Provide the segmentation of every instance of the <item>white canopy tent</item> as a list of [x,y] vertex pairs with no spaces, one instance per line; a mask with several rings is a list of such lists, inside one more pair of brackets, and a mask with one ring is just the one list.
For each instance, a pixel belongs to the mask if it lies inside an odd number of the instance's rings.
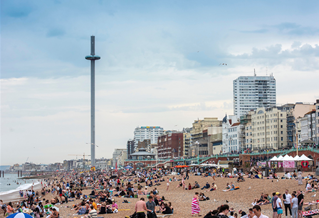
[[281,155],[277,158],[277,161],[281,161],[284,157]]
[[313,160],[307,157],[303,154],[302,156],[298,158],[298,161],[310,161]]
[[287,155],[283,157],[282,161],[294,161],[294,158],[288,155]]
[[297,154],[293,159],[296,161],[298,161],[299,157],[300,158]]
[[271,161],[278,161],[278,159],[275,155],[274,157],[269,160]]

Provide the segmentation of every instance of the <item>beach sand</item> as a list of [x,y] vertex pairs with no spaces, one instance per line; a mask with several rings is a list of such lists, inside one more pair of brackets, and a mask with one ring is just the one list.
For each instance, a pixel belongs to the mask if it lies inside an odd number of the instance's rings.
[[[289,189],[289,193],[299,190],[305,191],[305,181],[303,181],[304,185],[298,186],[297,180],[278,180],[256,179],[248,179],[244,182],[237,183],[235,178],[216,178],[215,182],[211,177],[190,176],[190,180],[186,180],[186,185],[191,182],[192,186],[196,180],[199,183],[201,187],[205,185],[207,181],[210,183],[214,182],[218,185],[218,190],[214,191],[196,189],[194,190],[182,190],[182,188],[176,188],[179,182],[172,182],[168,191],[166,191],[166,181],[162,182],[160,186],[155,186],[159,191],[159,196],[165,196],[166,202],[171,202],[174,209],[174,215],[171,217],[191,217],[191,205],[192,197],[195,192],[204,192],[206,196],[211,199],[207,201],[200,201],[201,214],[203,215],[223,204],[227,204],[235,209],[237,214],[240,209],[248,213],[248,208],[252,208],[251,204],[255,198],[260,198],[261,193],[272,195],[273,192],[279,192],[283,194],[286,189]],[[141,197],[144,197],[146,201],[146,196],[139,196],[139,198],[114,198],[119,207],[119,212],[115,214],[109,214],[99,215],[99,217],[122,217],[128,216],[134,213],[135,202]],[[75,212],[66,206],[71,207],[73,204],[81,202],[78,200],[65,204],[56,206],[60,209],[60,215],[62,218],[71,217],[84,217],[84,215],[73,215]],[[222,191],[226,188],[226,184],[232,182],[241,188],[238,190],[227,192]],[[267,205],[261,206],[263,214],[272,217],[272,212],[271,205]],[[307,202],[319,199],[319,198],[311,197],[314,193],[309,193],[305,195],[305,202]],[[51,199],[54,195],[48,194],[43,198],[47,199]],[[89,194],[91,190],[84,190],[84,194]],[[122,203],[124,199],[128,200],[131,203]],[[225,203],[227,199],[229,203]],[[1,213],[0,217],[3,217]]]

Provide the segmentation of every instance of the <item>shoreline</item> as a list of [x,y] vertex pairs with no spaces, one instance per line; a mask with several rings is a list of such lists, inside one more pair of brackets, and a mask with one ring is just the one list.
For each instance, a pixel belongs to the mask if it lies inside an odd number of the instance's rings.
[[[25,198],[20,196],[19,191],[22,190],[25,192],[25,190],[29,190],[32,189],[32,184],[30,187],[26,188],[18,189],[16,189],[9,191],[8,190],[6,194],[5,191],[2,195],[0,192],[0,199],[3,200],[4,203],[13,202],[19,201],[21,200],[25,200]],[[37,191],[41,191],[42,185],[41,187],[41,183],[40,183],[33,185],[33,190]]]

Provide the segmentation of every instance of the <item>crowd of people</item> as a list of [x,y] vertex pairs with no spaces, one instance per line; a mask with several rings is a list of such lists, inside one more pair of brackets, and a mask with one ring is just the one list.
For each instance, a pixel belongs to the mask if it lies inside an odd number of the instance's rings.
[[[116,202],[129,203],[131,198],[140,199],[135,203],[134,213],[128,217],[135,218],[144,217],[153,218],[160,214],[174,214],[174,209],[170,200],[165,198],[164,194],[170,191],[171,182],[177,182],[176,189],[180,188],[184,191],[194,191],[195,193],[191,201],[191,216],[200,216],[200,202],[212,200],[204,193],[219,190],[215,182],[216,178],[237,178],[232,182],[227,182],[223,191],[227,192],[238,190],[239,186],[233,182],[246,182],[247,178],[256,179],[257,174],[259,180],[263,178],[258,176],[261,172],[256,168],[253,167],[249,172],[243,173],[234,168],[232,172],[214,169],[207,169],[204,173],[195,168],[191,171],[188,169],[180,170],[172,174],[172,170],[130,170],[124,173],[111,171],[107,172],[96,171],[84,172],[66,172],[58,174],[52,178],[40,181],[42,186],[40,190],[32,190],[20,191],[20,196],[25,199],[15,204],[11,202],[4,204],[1,200],[0,202],[4,215],[8,215],[18,212],[27,212],[38,218],[42,217],[55,218],[60,217],[58,205],[65,204],[74,201],[73,205],[68,207],[71,214],[80,215],[90,218],[94,218],[101,214],[111,214],[118,213],[121,209]],[[286,215],[289,213],[293,218],[302,217],[302,206],[310,204],[313,202],[303,203],[303,195],[315,191],[319,188],[319,182],[313,175],[309,175],[300,179],[301,173],[292,173],[286,172],[280,179],[294,179],[298,180],[298,184],[302,185],[302,180],[306,180],[307,184],[304,192],[300,191],[295,191],[290,194],[288,190],[282,195],[278,192],[272,193],[272,197],[268,194],[261,193],[260,198],[254,199],[252,208],[246,213],[242,211],[238,214],[231,208],[229,209],[228,205],[222,205],[215,210],[211,210],[205,217],[216,217],[223,218],[230,214],[230,218],[237,218],[242,217],[253,218],[252,215],[259,217],[266,217],[261,214],[261,206],[271,204],[273,209],[273,218],[281,218],[284,207]],[[190,174],[209,179],[205,183],[201,185],[196,181],[192,184],[188,181]],[[166,186],[160,195],[157,187],[166,183]],[[276,173],[272,173],[267,179],[277,179],[278,177]],[[50,193],[55,197],[49,198],[45,197]]]

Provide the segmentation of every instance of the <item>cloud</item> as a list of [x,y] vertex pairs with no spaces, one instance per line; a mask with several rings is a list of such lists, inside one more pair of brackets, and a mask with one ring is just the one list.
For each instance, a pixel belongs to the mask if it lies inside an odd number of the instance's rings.
[[301,25],[296,23],[284,22],[286,23],[281,23],[277,25],[274,25],[273,27],[283,34],[294,35],[317,35],[319,32],[319,28],[312,27],[306,26]]
[[[1,44],[1,148],[1,163],[20,163],[25,156],[30,156],[30,161],[46,163],[70,158],[67,154],[73,154],[75,148],[82,153],[90,151],[86,144],[90,139],[90,62],[83,58],[90,53],[90,35],[96,35],[96,54],[101,56],[101,60],[96,62],[96,137],[99,147],[98,157],[111,157],[114,148],[125,147],[127,139],[132,138],[134,128],[139,125],[159,125],[171,130],[176,124],[181,128],[190,126],[196,118],[213,117],[223,118],[225,114],[232,114],[232,81],[239,76],[252,75],[255,68],[258,76],[274,73],[277,83],[278,102],[313,101],[317,95],[318,68],[318,24],[312,21],[317,19],[318,2],[306,2],[301,5],[295,0],[288,5],[277,1],[275,9],[271,3],[260,2],[240,3],[234,0],[230,3],[205,1],[205,5],[193,1],[184,2],[158,1],[141,2],[133,1],[90,1],[72,0],[66,1],[10,0],[2,1]],[[50,157],[46,154],[50,148]],[[268,17],[271,9],[272,16]]]
[[245,61],[242,63],[246,63],[249,61],[262,65],[270,67],[274,67],[278,65],[289,65],[293,70],[310,71],[317,71],[319,66],[318,62],[319,60],[319,47],[317,44],[313,45],[305,44],[302,45],[298,42],[294,42],[289,49],[283,49],[281,44],[272,45],[262,49],[253,48],[250,54],[247,53],[233,56],[233,59],[239,59]]

